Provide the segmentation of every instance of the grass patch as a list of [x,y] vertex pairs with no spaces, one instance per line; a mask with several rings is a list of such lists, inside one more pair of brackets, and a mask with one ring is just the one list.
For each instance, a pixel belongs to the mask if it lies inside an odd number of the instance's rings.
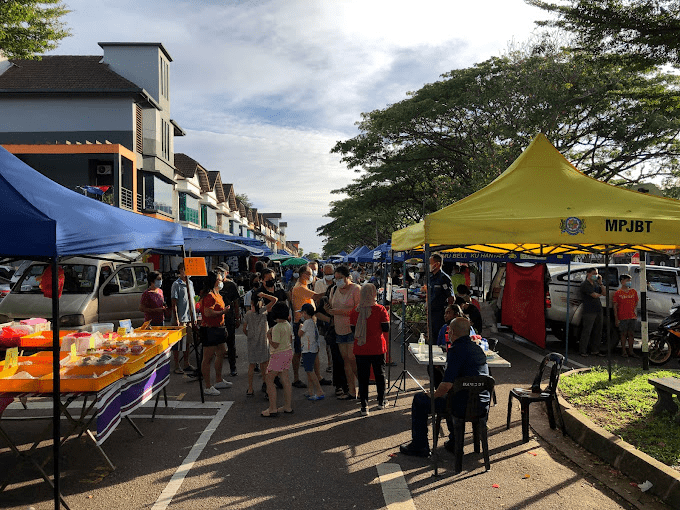
[[609,382],[606,367],[595,367],[591,370],[574,374],[560,379],[560,390],[567,401],[597,424],[642,451],[663,463],[676,469],[680,469],[680,428],[669,414],[653,415],[652,408],[657,400],[657,394],[653,386],[647,382],[649,378],[665,377],[680,377],[680,371],[654,369],[644,372],[639,368],[614,366],[612,370],[612,378]]

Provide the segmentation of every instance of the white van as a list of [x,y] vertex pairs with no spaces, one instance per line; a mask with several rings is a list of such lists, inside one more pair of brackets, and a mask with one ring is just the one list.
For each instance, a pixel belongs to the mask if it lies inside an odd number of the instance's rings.
[[[638,264],[609,264],[607,280],[604,280],[605,264],[592,264],[572,263],[569,277],[566,265],[547,265],[550,276],[549,287],[550,308],[546,308],[546,323],[558,338],[564,338],[564,332],[566,319],[567,285],[571,281],[570,300],[570,324],[575,326],[574,333],[580,324],[582,311],[579,287],[586,277],[586,270],[592,267],[597,268],[599,273],[603,275],[603,285],[608,279],[610,291],[610,307],[613,294],[620,288],[619,277],[622,273],[632,275],[632,285],[639,293],[639,283],[640,269]],[[647,286],[647,315],[650,332],[655,331],[662,320],[670,314],[670,308],[680,305],[680,268],[648,265],[646,270]],[[601,297],[601,303],[605,307],[605,298]],[[640,305],[638,305],[638,317],[640,310]]]
[[[154,267],[150,264],[139,262],[130,262],[131,257],[139,257],[138,251],[128,254],[109,254],[98,258],[76,257],[68,259],[59,265],[63,268],[65,277],[63,293],[59,301],[60,309],[60,327],[71,329],[85,329],[92,323],[110,322],[116,325],[118,320],[131,319],[134,327],[143,324],[143,313],[139,311],[141,295],[148,287],[148,274]],[[35,317],[52,318],[52,300],[45,297],[39,287],[39,280],[47,266],[45,262],[34,261],[25,270],[10,292],[0,303],[0,323],[15,321]]]

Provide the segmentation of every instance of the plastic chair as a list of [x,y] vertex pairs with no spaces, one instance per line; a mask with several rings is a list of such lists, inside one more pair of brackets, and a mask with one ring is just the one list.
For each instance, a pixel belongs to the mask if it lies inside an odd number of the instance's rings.
[[[529,407],[532,402],[545,402],[550,426],[554,430],[556,427],[552,403],[554,402],[557,409],[563,435],[567,435],[557,396],[557,389],[564,359],[563,355],[554,352],[545,356],[541,363],[537,374],[530,389],[514,388],[510,391],[508,402],[507,425],[506,429],[510,428],[513,397],[519,400],[521,408],[523,442],[529,442]],[[550,375],[550,380],[548,386],[543,390],[540,388],[544,370],[549,362],[553,363]]]
[[[446,409],[437,412],[435,418],[435,426],[433,442],[433,449],[437,448],[438,438],[442,419],[451,420],[453,427],[454,455],[455,459],[454,468],[456,473],[460,473],[462,469],[463,447],[466,422],[472,422],[474,451],[480,453],[480,441],[484,458],[485,470],[490,470],[487,429],[488,405],[480,405],[479,400],[480,393],[486,391],[491,393],[495,385],[495,381],[492,376],[480,375],[460,377],[455,380],[447,395]],[[464,417],[456,417],[452,411],[452,406],[455,396],[462,391],[467,392],[466,408]]]

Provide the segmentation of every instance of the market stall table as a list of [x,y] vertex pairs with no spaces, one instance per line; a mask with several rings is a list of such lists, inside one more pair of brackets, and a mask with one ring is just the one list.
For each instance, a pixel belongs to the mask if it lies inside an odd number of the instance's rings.
[[[486,353],[487,364],[489,368],[511,368],[511,363],[503,358],[497,353],[493,351],[485,351]],[[429,347],[425,346],[426,349],[420,352],[420,346],[417,344],[409,344],[409,351],[416,360],[419,365],[427,365],[429,361]],[[436,366],[442,366],[446,364],[446,354],[440,346],[433,346],[433,364]]]

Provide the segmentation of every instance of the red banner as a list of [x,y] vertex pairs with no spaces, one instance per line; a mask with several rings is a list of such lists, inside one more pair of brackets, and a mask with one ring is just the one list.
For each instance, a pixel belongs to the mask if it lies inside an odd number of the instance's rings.
[[512,328],[515,333],[543,348],[546,346],[545,312],[545,287],[544,280],[545,264],[537,264],[532,267],[523,267],[509,262],[506,268],[506,275],[501,308],[502,312],[501,324]]

